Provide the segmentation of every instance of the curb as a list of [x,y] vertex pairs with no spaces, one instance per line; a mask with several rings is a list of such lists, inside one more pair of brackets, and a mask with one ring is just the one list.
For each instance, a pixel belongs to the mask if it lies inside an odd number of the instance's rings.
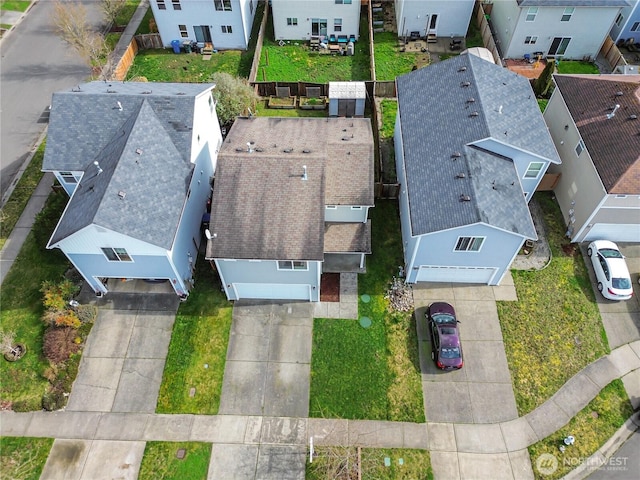
[[39,0],[32,0],[32,1],[25,11],[24,11],[16,22],[12,24],[10,28],[7,30],[5,32],[0,39],[0,44],[1,44],[3,40],[7,38],[15,28],[15,26],[19,25],[27,14],[28,14],[31,9]]

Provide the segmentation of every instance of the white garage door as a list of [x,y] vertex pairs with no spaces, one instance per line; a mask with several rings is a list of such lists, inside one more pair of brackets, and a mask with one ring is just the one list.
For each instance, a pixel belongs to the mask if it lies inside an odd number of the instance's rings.
[[493,268],[477,267],[451,267],[429,266],[421,266],[417,276],[417,282],[442,282],[465,283],[471,283],[488,284],[494,275],[497,269]]
[[584,241],[591,241],[601,239],[610,240],[616,242],[640,242],[640,225],[634,224],[605,224],[599,223],[594,225],[584,239]]
[[310,300],[310,285],[306,284],[279,284],[245,283],[234,283],[232,287],[234,288],[239,299],[263,299],[286,300]]

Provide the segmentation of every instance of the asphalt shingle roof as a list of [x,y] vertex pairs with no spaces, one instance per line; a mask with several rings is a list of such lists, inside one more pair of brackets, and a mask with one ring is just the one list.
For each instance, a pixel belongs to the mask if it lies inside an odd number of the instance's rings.
[[[369,119],[321,118],[253,118],[237,118],[220,151],[213,192],[210,231],[216,236],[208,242],[206,258],[222,258],[284,260],[323,260],[324,246],[324,219],[325,205],[373,205],[373,138]],[[301,179],[306,165],[306,180]]]
[[[591,76],[554,75],[554,79],[565,103],[577,127],[581,137],[607,192],[611,194],[640,194],[640,76],[605,75]],[[608,118],[616,104],[620,106],[613,117]]]
[[[488,193],[470,178],[472,166],[469,160],[482,159],[487,162],[489,153],[482,155],[468,150],[466,146],[485,139],[491,139],[556,163],[560,161],[528,80],[499,66],[472,55],[461,55],[396,78],[410,209],[412,234],[419,235],[484,221],[501,228],[508,224],[520,234],[533,238],[531,219],[527,209],[525,218],[519,218],[527,207],[514,167],[503,173],[494,172],[496,180],[519,186],[521,194],[512,198],[522,206],[507,209],[484,201],[480,196]],[[470,201],[459,201],[462,195],[470,197]],[[503,161],[494,165],[504,165]]]
[[325,225],[324,240],[324,253],[348,253],[352,252],[363,253],[371,253],[371,223],[370,220],[365,223],[330,223],[328,221]]

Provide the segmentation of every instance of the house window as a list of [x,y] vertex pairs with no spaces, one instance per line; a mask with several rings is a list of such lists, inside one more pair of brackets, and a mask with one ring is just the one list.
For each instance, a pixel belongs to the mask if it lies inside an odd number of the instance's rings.
[[181,37],[183,38],[187,38],[188,36],[187,28],[186,25],[179,25],[179,29]]
[[172,0],[173,9],[176,10],[181,10],[181,7],[180,0]]
[[132,259],[124,248],[100,248],[109,261],[113,261],[130,262],[133,260]]
[[231,4],[231,0],[214,0],[215,8],[216,10],[221,11],[231,11],[232,9]]
[[352,0],[335,0],[335,4],[352,4]]
[[580,155],[585,148],[585,146],[582,140],[580,140],[576,146],[575,149],[577,156],[581,156]]
[[308,263],[305,261],[278,261],[278,270],[308,270]]
[[459,237],[456,244],[455,251],[472,251],[476,252],[480,250],[485,238],[486,237]]
[[250,0],[249,6],[250,10],[250,13],[253,14],[254,8],[253,0]]
[[78,183],[78,181],[72,172],[60,172],[60,175],[63,181],[68,184],[74,184]]
[[287,18],[287,25],[290,26],[297,26],[298,24],[298,19],[294,17],[291,17]]
[[526,22],[534,22],[538,12],[538,7],[529,7],[527,13],[526,18]]
[[328,205],[327,204],[326,209],[337,209],[337,206],[335,205]]
[[351,206],[351,210],[362,210],[363,207],[361,206]]
[[222,33],[227,33],[231,34],[232,32],[232,26],[230,25],[222,25],[221,27]]
[[620,13],[619,13],[615,21],[616,26],[620,27],[621,24],[624,18],[624,16]]
[[640,31],[640,22],[634,22],[630,30],[632,32]]
[[342,18],[335,18],[334,21],[334,31],[337,32],[341,32],[342,30]]
[[552,42],[548,54],[550,56],[559,56],[564,55],[567,49],[570,42],[571,38],[565,37],[555,37]]
[[525,173],[524,178],[537,178],[542,170],[544,166],[544,162],[531,162],[528,167],[526,172]]
[[165,0],[157,0],[157,4],[158,10],[166,10],[166,7]]
[[575,8],[576,7],[567,7],[566,9],[565,7],[563,14],[561,18],[561,21],[566,22],[568,22],[571,18],[574,12]]
[[526,35],[524,44],[532,44],[530,45],[536,44],[538,37],[536,36],[527,36]]

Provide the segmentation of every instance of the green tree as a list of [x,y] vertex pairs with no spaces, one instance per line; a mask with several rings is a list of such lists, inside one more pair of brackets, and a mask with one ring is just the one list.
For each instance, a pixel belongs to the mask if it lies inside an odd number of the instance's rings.
[[246,79],[236,77],[224,72],[216,72],[211,76],[211,80],[217,85],[212,92],[217,103],[216,110],[220,125],[222,126],[230,124],[238,116],[250,114],[259,99],[253,88]]
[[548,60],[545,68],[539,77],[535,80],[533,88],[536,95],[540,97],[545,96],[549,89],[551,85],[552,81],[552,76],[554,72],[555,62],[552,60]]

